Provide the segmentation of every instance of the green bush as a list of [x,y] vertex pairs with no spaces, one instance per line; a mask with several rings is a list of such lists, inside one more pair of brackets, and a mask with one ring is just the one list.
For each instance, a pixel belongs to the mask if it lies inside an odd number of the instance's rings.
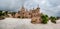
[[41,15],[42,21],[43,24],[47,24],[48,20],[48,15]]
[[51,16],[50,19],[52,23],[56,23],[56,19],[57,21],[56,17]]
[[4,16],[4,12],[3,14],[1,10],[0,12],[0,16]]
[[3,14],[1,10],[0,13],[0,20],[6,19],[3,17],[4,16],[4,12]]

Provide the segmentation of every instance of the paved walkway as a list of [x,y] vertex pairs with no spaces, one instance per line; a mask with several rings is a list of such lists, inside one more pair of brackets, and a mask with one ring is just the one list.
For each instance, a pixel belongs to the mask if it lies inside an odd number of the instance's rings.
[[49,21],[48,24],[32,24],[30,23],[31,19],[23,19],[11,18],[7,18],[4,20],[0,20],[0,29],[60,29],[60,20],[57,21],[57,24],[54,24]]

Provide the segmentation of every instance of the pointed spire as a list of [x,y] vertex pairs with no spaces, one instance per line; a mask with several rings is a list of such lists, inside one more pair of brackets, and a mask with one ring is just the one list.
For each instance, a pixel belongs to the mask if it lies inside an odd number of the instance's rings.
[[23,4],[21,8],[24,9],[25,9],[24,6]]
[[40,8],[38,4],[36,10],[37,11],[39,12],[40,10]]
[[37,9],[40,9],[39,4],[37,5]]
[[21,10],[21,11],[25,11],[24,5],[22,5]]

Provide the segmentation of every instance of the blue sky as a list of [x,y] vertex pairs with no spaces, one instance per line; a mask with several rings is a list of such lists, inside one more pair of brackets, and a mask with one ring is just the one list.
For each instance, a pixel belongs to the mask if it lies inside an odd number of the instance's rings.
[[48,14],[50,16],[60,16],[60,0],[0,0],[0,10],[4,10],[13,11],[18,11],[23,4],[24,4],[24,7],[28,9],[36,8],[39,3],[39,7],[42,9],[40,11],[43,13]]

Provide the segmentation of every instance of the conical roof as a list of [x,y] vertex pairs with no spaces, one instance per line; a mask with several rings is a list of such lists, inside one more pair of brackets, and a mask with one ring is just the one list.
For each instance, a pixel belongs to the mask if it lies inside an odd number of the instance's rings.
[[23,5],[21,8],[21,11],[25,11],[25,9]]

